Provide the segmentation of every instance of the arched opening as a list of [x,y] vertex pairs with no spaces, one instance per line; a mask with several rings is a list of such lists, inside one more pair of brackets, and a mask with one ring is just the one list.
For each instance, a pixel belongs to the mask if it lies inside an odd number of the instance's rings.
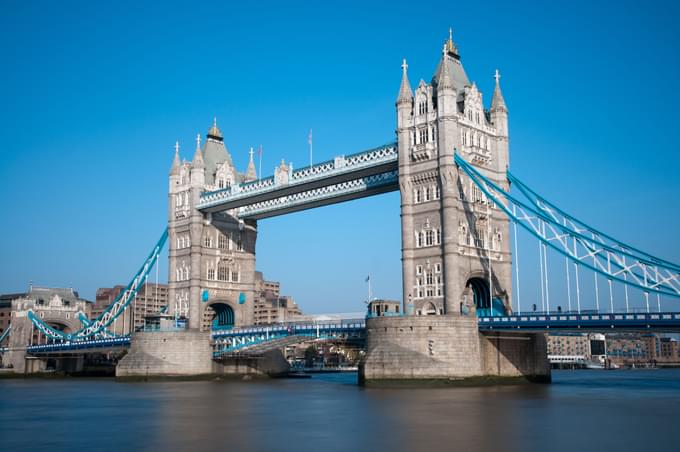
[[206,307],[205,311],[210,325],[211,329],[229,329],[233,327],[235,322],[235,316],[232,307],[225,303],[214,303]]
[[45,320],[48,325],[56,330],[61,331],[65,333],[70,333],[73,331],[72,330],[69,326],[64,323],[58,322],[57,321]]
[[506,314],[506,310],[502,300],[497,298],[493,299],[493,306],[491,303],[491,299],[488,281],[482,278],[474,277],[475,278],[470,278],[465,286],[471,289],[473,296],[473,300],[476,307],[477,316],[504,315]]
[[431,302],[427,302],[423,307],[422,310],[423,315],[436,315],[437,313],[435,305]]

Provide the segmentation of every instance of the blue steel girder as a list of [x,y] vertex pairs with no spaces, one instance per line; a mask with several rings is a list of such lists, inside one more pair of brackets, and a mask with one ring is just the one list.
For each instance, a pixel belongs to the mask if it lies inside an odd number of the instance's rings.
[[640,313],[551,313],[538,313],[488,317],[478,317],[479,331],[510,330],[517,330],[541,332],[558,331],[593,332],[597,331],[638,332],[680,332],[680,312]]
[[[339,186],[350,181],[365,180],[366,185],[370,185],[370,181],[377,182],[373,177],[397,171],[398,161],[397,144],[393,143],[376,148],[347,156],[338,156],[334,160],[321,163],[293,171],[287,182],[276,181],[273,176],[215,191],[203,193],[197,206],[198,210],[207,213],[218,212],[272,201],[330,187]],[[377,193],[364,190],[363,196],[368,196]],[[355,192],[354,198],[360,197],[359,192]],[[343,200],[339,195],[335,202]],[[249,216],[245,215],[252,219],[254,214]]]
[[398,190],[398,169],[365,177],[358,179],[350,180],[309,190],[240,207],[237,216],[242,219],[262,219],[342,202]]
[[[625,285],[639,288],[646,294],[652,292],[673,297],[680,298],[680,266],[662,260],[627,246],[587,227],[582,223],[563,216],[556,215],[557,210],[549,207],[543,198],[535,199],[530,198],[528,202],[523,202],[490,180],[456,153],[455,162],[459,167],[476,185],[493,204],[506,213],[515,225],[519,225],[540,241],[577,264],[601,274],[610,281],[617,281]],[[525,195],[527,190],[521,190]],[[513,175],[511,180],[516,180]]]
[[26,347],[26,352],[33,355],[39,354],[62,353],[79,353],[99,351],[103,349],[112,349],[126,347],[130,346],[130,336],[120,336],[112,338],[57,342],[46,344],[34,345]]
[[101,335],[106,332],[106,327],[110,325],[128,308],[146,279],[150,271],[156,263],[167,240],[168,236],[167,227],[142,265],[126,288],[119,295],[98,317],[75,332],[67,333],[57,330],[46,323],[31,310],[28,311],[28,317],[36,328],[44,335],[49,338],[59,340],[74,341],[78,340],[82,341]]

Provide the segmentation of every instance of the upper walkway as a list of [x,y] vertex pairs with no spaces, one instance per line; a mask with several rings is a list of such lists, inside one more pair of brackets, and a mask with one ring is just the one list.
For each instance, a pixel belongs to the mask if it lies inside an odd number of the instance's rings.
[[391,191],[398,190],[398,154],[396,142],[376,148],[347,156],[338,156],[332,160],[292,171],[287,171],[282,175],[269,177],[232,186],[224,189],[203,193],[197,206],[198,210],[208,213],[237,209],[237,217],[244,219],[260,219]]

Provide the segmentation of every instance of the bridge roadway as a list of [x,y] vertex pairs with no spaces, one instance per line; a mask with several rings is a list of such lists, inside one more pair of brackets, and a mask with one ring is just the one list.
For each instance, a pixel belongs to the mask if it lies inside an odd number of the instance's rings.
[[[533,313],[502,316],[484,316],[478,318],[479,330],[483,332],[502,331],[547,332],[552,331],[579,332],[680,332],[680,312],[620,313],[532,312]],[[212,331],[211,337],[218,354],[229,353],[251,349],[261,351],[267,348],[264,344],[275,345],[279,343],[289,345],[290,340],[282,340],[294,336],[297,342],[317,339],[322,340],[364,340],[366,330],[366,319],[347,319],[343,320],[316,322],[295,322],[266,326],[241,327]],[[29,346],[25,350],[32,355],[43,355],[57,353],[76,353],[103,352],[128,347],[131,339],[129,336],[121,337],[45,344]]]

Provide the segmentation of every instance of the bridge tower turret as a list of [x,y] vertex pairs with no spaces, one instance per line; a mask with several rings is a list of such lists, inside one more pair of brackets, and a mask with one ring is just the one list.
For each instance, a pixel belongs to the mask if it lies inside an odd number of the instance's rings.
[[413,308],[411,300],[412,296],[409,288],[414,286],[414,238],[412,234],[413,228],[413,199],[410,178],[410,160],[409,155],[413,130],[414,99],[407,73],[408,66],[404,58],[402,65],[402,80],[396,105],[397,109],[397,128],[399,159],[399,165],[401,200],[402,262],[403,286],[403,312],[412,314]]
[[177,150],[170,176],[169,224],[169,312],[188,317],[188,328],[195,330],[208,330],[216,321],[218,326],[225,327],[252,323],[255,274],[255,244],[257,233],[256,221],[240,222],[231,211],[205,215],[196,208],[203,191],[226,190],[250,177],[236,171],[230,154],[224,145],[222,133],[214,120],[202,148],[200,135],[197,136],[195,152],[191,163],[185,162],[180,164]]
[[507,110],[497,81],[491,111],[484,110],[481,91],[468,79],[450,31],[449,39],[445,41],[439,63],[430,85],[421,80],[412,98],[404,69],[399,97],[397,101],[397,132],[399,143],[399,175],[401,198],[403,291],[404,313],[418,315],[456,315],[474,313],[474,308],[488,310],[495,299],[494,308],[510,311],[511,277],[511,257],[508,238],[509,222],[458,169],[454,162],[454,153],[458,152],[488,177],[502,185],[507,185],[505,174],[509,159],[508,153]]

